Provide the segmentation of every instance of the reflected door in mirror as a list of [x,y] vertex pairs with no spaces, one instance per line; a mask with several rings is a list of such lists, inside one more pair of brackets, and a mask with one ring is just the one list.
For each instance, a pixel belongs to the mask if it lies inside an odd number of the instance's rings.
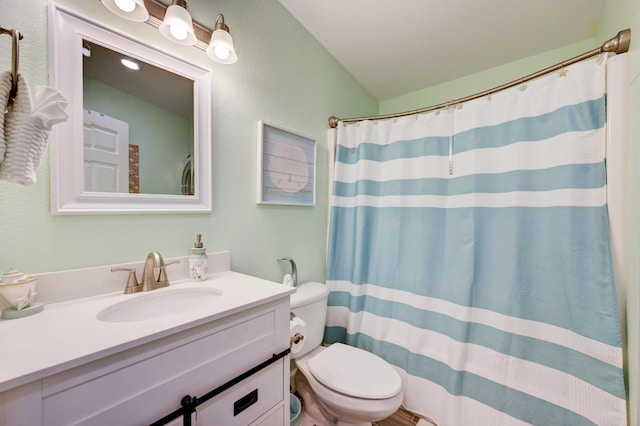
[[97,112],[84,110],[83,130],[85,191],[94,192],[129,192],[129,157],[128,152],[129,128],[128,123]]

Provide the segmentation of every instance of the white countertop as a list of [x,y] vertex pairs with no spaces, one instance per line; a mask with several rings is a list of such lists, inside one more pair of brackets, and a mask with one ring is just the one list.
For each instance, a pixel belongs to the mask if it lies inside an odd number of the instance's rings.
[[[44,311],[28,317],[0,321],[0,392],[113,354],[250,308],[263,303],[286,297],[294,292],[294,288],[235,272],[228,271],[212,274],[206,282],[195,282],[187,280],[178,281],[165,288],[128,295],[121,292],[111,293],[45,305]],[[167,315],[149,320],[129,322],[105,322],[97,319],[96,314],[106,307],[122,301],[153,293],[193,287],[214,287],[222,292],[220,300],[206,306],[195,308],[182,313]]]

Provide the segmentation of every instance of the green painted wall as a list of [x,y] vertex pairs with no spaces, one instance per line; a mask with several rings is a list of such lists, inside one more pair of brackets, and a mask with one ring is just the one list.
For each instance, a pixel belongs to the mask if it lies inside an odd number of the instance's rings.
[[[194,47],[182,47],[165,40],[154,27],[124,20],[112,14],[97,1],[65,0],[61,2],[95,19],[212,70],[212,189],[213,211],[209,214],[52,216],[49,207],[49,156],[44,157],[35,186],[27,187],[0,181],[0,271],[12,266],[27,272],[51,271],[143,260],[149,251],[158,250],[166,257],[187,255],[197,233],[202,233],[208,251],[231,250],[234,270],[277,281],[289,270],[275,260],[290,255],[297,261],[300,281],[324,280],[328,188],[326,131],[328,117],[378,113],[378,102],[275,0],[189,0],[190,10],[196,20],[212,28],[218,13],[224,13],[238,50],[239,62],[229,67],[208,60],[204,52]],[[256,204],[257,123],[261,119],[313,138],[317,141],[317,204],[312,207],[265,206]],[[19,29],[26,36],[21,43],[20,67],[34,94],[36,85],[48,85],[47,0],[1,0],[0,5],[1,26]],[[10,37],[0,37],[0,70],[10,69],[11,47]]]
[[628,135],[626,147],[627,169],[625,196],[626,200],[625,247],[626,256],[625,265],[627,320],[627,353],[626,362],[628,373],[628,400],[630,425],[640,425],[640,269],[640,225],[638,221],[640,214],[640,176],[639,172],[640,152],[638,145],[640,138],[640,122],[637,118],[640,114],[640,84],[637,80],[640,75],[640,44],[638,40],[640,33],[640,8],[637,0],[608,0],[605,5],[598,29],[597,38],[599,43],[603,42],[614,35],[620,30],[630,28],[632,33],[629,57],[628,105],[627,128]]

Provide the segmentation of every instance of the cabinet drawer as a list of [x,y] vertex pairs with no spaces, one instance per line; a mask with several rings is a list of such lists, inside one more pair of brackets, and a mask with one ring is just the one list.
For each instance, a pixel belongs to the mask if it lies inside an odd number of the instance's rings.
[[[246,426],[255,421],[274,407],[284,402],[284,361],[280,360],[251,376],[222,393],[213,399],[199,406],[197,410],[197,425],[202,426],[216,424],[228,426]],[[272,424],[268,422],[264,424]]]
[[284,404],[276,407],[255,422],[250,426],[278,426],[289,425],[289,420],[285,418],[285,409]]

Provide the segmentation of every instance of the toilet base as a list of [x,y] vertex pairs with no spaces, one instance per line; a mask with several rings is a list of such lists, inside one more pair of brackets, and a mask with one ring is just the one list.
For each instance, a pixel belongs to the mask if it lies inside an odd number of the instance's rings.
[[302,397],[303,402],[303,406],[301,414],[301,426],[372,426],[372,423],[360,423],[356,424],[343,422],[338,419],[333,420],[323,413],[321,406],[317,402],[304,375],[298,371],[295,376],[296,389],[298,394]]

